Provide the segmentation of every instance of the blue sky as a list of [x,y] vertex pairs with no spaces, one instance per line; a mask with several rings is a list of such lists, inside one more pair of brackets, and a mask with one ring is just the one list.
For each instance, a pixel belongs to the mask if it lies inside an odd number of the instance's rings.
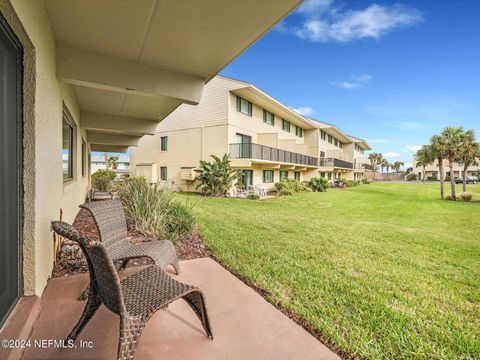
[[480,136],[480,1],[445,0],[392,2],[376,1],[307,0],[304,4],[225,69],[221,74],[251,82],[285,104],[315,118],[336,124],[346,132],[368,140],[375,151],[381,152],[391,161],[400,160],[411,164],[411,152],[447,125],[459,125],[476,130]]

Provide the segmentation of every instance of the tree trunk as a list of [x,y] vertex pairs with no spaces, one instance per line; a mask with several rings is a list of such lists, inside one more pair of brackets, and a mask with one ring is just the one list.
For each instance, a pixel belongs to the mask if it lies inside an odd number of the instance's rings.
[[443,158],[438,158],[440,180],[441,194],[441,198],[443,201],[444,197],[444,180],[443,163]]
[[454,158],[450,157],[449,159],[450,177],[451,189],[451,193],[453,200],[456,200],[456,187],[454,175],[453,166],[454,162]]
[[463,175],[463,192],[466,192],[467,191],[466,186],[466,181],[468,166],[466,162],[465,162],[464,166]]
[[424,185],[425,183],[425,165],[423,165],[422,175],[422,179]]

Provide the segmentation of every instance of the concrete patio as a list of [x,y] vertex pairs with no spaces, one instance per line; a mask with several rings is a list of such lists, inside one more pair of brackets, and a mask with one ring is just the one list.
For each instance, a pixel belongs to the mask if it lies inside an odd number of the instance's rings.
[[[136,354],[136,359],[330,359],[338,359],[337,355],[332,352],[316,339],[266,301],[258,294],[209,257],[181,262],[182,275],[175,277],[184,282],[196,285],[201,288],[206,296],[208,309],[214,337],[213,341],[206,337],[198,320],[187,304],[180,300],[173,303],[166,309],[160,311],[150,320],[141,337]],[[88,275],[79,275],[70,277],[50,279],[41,301],[41,311],[31,335],[31,339],[63,339],[77,321],[85,304],[75,299],[88,283]],[[115,359],[118,337],[118,317],[102,306],[77,340],[92,341],[93,349],[29,348],[23,354],[23,359]],[[133,268],[128,268],[125,273],[131,272]]]

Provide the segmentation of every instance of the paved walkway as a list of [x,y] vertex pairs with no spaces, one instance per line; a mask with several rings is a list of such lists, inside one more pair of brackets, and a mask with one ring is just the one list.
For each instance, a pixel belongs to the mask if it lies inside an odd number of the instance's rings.
[[[206,337],[198,320],[187,304],[180,300],[173,303],[166,309],[160,311],[150,320],[141,337],[136,354],[136,360],[149,359],[189,359],[221,360],[232,359],[276,359],[338,359],[338,357],[316,339],[267,302],[258,294],[210,258],[181,261],[181,275],[177,278],[184,282],[196,285],[202,289],[206,297],[214,337],[213,341]],[[63,339],[79,318],[83,308],[84,303],[76,299],[89,280],[85,274],[71,277],[59,278],[50,280],[42,298],[42,309],[32,334],[32,339]],[[94,349],[59,349],[51,348],[26,350],[23,359],[115,359],[118,337],[118,317],[102,306],[77,340],[92,341]]]

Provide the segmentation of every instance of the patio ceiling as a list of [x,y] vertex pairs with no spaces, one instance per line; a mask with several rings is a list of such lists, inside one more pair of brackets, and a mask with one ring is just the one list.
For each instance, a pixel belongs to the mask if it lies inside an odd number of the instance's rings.
[[[152,133],[152,128],[181,104],[198,104],[201,98],[204,85],[223,68],[296,7],[302,0],[245,0],[240,3],[235,0],[213,0],[191,1],[156,0],[124,1],[108,0],[44,0],[56,42],[57,75],[60,80],[72,85],[82,112],[81,126],[87,128],[90,134],[97,134],[88,139],[94,145],[130,146],[132,141],[111,143],[107,136],[112,131],[119,134],[139,136]],[[88,112],[88,120],[82,116]]]

